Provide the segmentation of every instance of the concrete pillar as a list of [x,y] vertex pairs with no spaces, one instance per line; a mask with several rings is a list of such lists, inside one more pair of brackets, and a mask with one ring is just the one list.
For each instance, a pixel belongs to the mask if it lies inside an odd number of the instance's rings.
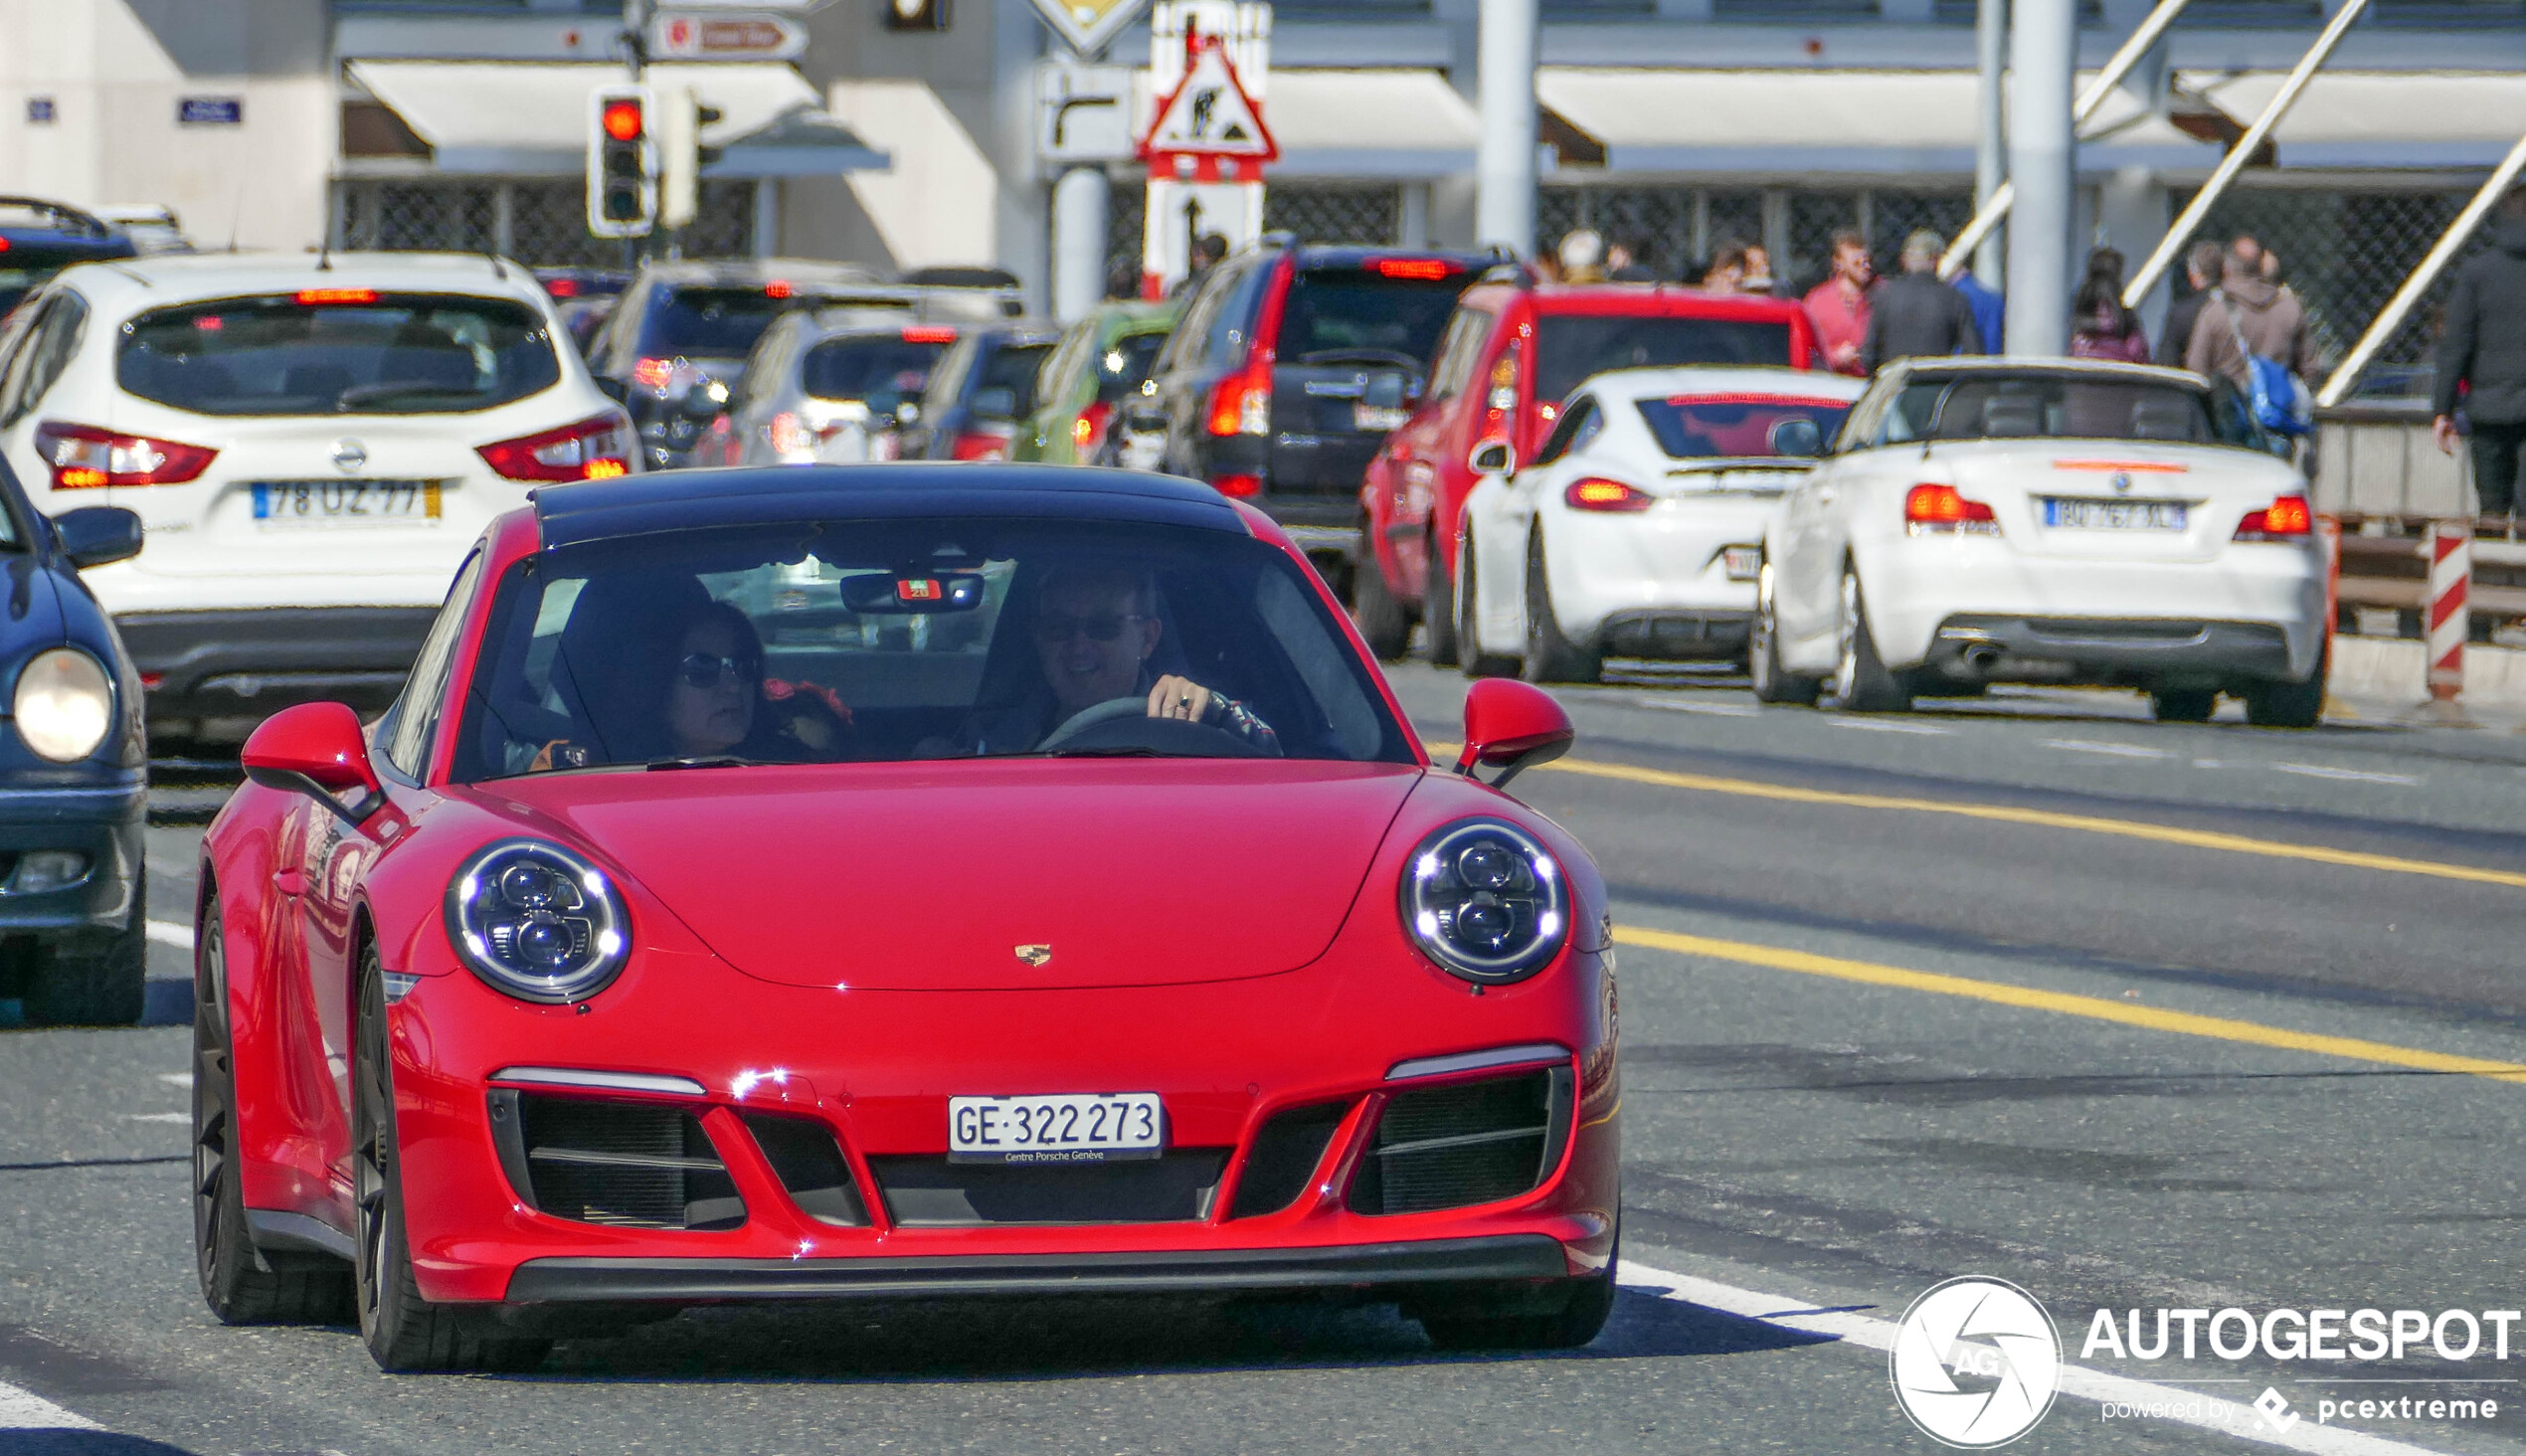
[[1432,246],[1432,184],[1425,180],[1411,180],[1399,184],[1397,236],[1394,241],[1398,246],[1413,248]]
[[1534,90],[1537,48],[1537,0],[1480,0],[1478,95],[1481,124],[1477,165],[1478,190],[1476,228],[1479,245],[1506,244],[1523,257],[1534,255],[1536,175],[1536,103]]
[[[1979,127],[1977,140],[1975,197],[1978,210],[2003,183],[2007,177],[2005,81],[2009,0],[1979,0],[1977,11],[1977,39]],[[1974,254],[1973,270],[1980,282],[1996,290],[2004,288],[2006,221],[1988,233]]]
[[2012,76],[2008,155],[2010,175],[2016,189],[2007,249],[2008,303],[2004,349],[2011,355],[2061,355],[2068,350],[2074,196],[2073,100],[2075,48],[2075,0],[2014,0],[2010,49]]
[[1067,324],[1081,317],[1104,296],[1110,182],[1102,166],[1079,166],[1064,172],[1054,185],[1052,197],[1052,288],[1054,317]]
[[1434,246],[1452,248],[1475,247],[1478,186],[1474,178],[1459,174],[1433,179],[1429,185],[1430,212],[1429,219],[1430,242]]
[[752,249],[755,258],[779,257],[783,251],[782,230],[782,181],[766,177],[755,182],[752,203],[753,208]]

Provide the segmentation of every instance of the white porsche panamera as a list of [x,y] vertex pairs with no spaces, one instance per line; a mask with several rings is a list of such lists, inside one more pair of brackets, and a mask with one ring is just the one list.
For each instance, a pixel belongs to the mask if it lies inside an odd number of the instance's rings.
[[1902,361],[1884,370],[1847,417],[1827,458],[1795,486],[1764,541],[1751,666],[1757,697],[1876,712],[1908,710],[1915,696],[1971,695],[1996,682],[2125,686],[2148,693],[2159,719],[2205,721],[2222,693],[2243,697],[2251,723],[2312,727],[2321,713],[2326,670],[2325,570],[2302,475],[2272,453],[2236,389],[2183,371],[2090,361],[1964,358]]
[[1734,660],[1744,658],[1750,636],[1761,541],[1785,494],[1810,468],[1865,384],[1838,375],[1781,368],[1696,366],[1608,371],[1574,389],[1534,461],[1510,475],[1506,445],[1492,443],[1474,452],[1479,479],[1461,515],[1457,615],[1462,666],[1470,676],[1519,672],[1534,681],[1596,681],[1606,656]]

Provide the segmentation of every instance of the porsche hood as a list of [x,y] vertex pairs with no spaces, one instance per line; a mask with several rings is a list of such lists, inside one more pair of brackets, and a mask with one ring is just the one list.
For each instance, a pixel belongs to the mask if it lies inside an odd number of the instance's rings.
[[802,986],[918,991],[1111,987],[1237,980],[1291,971],[1323,955],[1351,910],[1379,845],[1421,773],[1410,765],[1074,759],[618,774],[502,782],[488,800],[592,849],[632,877],[734,968],[761,980]]

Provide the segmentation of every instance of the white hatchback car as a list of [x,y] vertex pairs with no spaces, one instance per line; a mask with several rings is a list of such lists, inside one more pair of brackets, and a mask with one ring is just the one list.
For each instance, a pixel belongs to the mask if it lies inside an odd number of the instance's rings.
[[1748,648],[1761,542],[1786,490],[1807,473],[1865,383],[1839,375],[1779,368],[1680,367],[1611,371],[1591,377],[1573,391],[1534,462],[1510,477],[1497,472],[1507,447],[1477,451],[1476,468],[1494,465],[1469,494],[1461,519],[1457,620],[1463,669],[1475,676],[1518,671],[1534,681],[1594,681],[1606,656],[1739,660]]
[[108,503],[141,513],[148,545],[143,557],[86,574],[141,670],[153,726],[171,737],[235,738],[277,707],[324,698],[382,710],[397,692],[465,549],[494,515],[519,505],[537,484],[623,474],[636,465],[629,419],[592,381],[535,278],[522,267],[480,256],[402,254],[163,256],[68,270],[15,313],[0,340],[0,453],[43,511]]
[[1917,359],[1889,366],[1852,410],[1828,458],[1793,491],[1766,541],[1752,668],[1757,696],[1769,701],[1817,701],[1857,711],[1903,711],[1916,696],[1971,695],[1993,682],[2115,685],[2147,692],[2160,719],[2205,721],[2223,692],[2241,696],[2254,724],[2310,727],[2320,716],[2326,675],[2326,569],[2302,475],[2272,453],[2239,393],[2225,381],[2145,366],[2046,359]]

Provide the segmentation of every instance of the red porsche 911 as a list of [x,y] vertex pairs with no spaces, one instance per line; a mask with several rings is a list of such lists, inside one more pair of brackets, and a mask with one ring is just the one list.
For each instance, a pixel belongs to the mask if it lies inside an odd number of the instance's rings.
[[1323,583],[1266,516],[1187,481],[1067,467],[880,465],[686,472],[554,487],[492,525],[460,570],[396,706],[368,728],[341,704],[297,706],[267,721],[243,752],[249,777],[206,835],[198,912],[194,1177],[199,1275],[210,1306],[228,1322],[356,1318],[374,1359],[388,1370],[531,1367],[558,1334],[588,1336],[686,1306],[735,1301],[1155,1292],[1393,1301],[1444,1347],[1547,1348],[1590,1341],[1611,1308],[1619,1203],[1615,996],[1605,888],[1581,846],[1476,774],[1564,752],[1571,727],[1552,700],[1515,681],[1475,684],[1457,766],[1433,765]]

